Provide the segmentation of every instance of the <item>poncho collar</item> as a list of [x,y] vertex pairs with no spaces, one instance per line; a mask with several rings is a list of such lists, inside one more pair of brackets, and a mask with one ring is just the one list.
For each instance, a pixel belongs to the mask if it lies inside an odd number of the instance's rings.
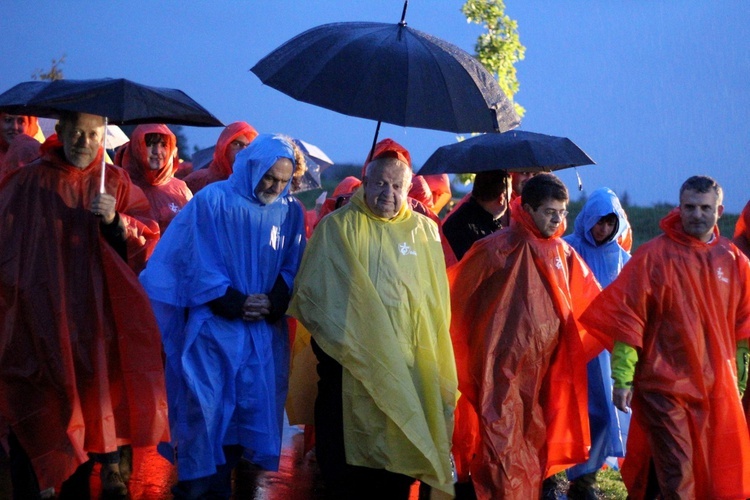
[[521,198],[519,195],[516,199],[512,200],[510,205],[511,211],[511,222],[510,227],[527,231],[537,238],[545,240],[559,238],[564,234],[567,226],[567,222],[564,218],[556,231],[551,237],[545,237],[539,230],[530,214],[524,210],[521,204]]
[[711,241],[707,243],[703,242],[697,238],[688,234],[684,230],[678,206],[669,212],[660,222],[660,227],[671,240],[686,246],[696,248],[704,248],[713,246],[718,244],[720,235],[718,226],[716,224],[713,229],[713,237]]
[[58,168],[71,172],[85,175],[89,175],[93,169],[101,168],[102,157],[104,152],[103,147],[100,146],[95,159],[89,165],[82,169],[75,166],[66,159],[63,148],[63,144],[59,139],[57,134],[53,134],[41,145],[40,149],[43,159],[54,165]]

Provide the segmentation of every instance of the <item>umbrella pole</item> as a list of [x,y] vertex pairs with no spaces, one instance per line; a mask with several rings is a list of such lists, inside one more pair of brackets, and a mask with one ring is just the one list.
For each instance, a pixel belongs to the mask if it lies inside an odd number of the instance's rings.
[[374,150],[377,143],[380,128],[381,124],[381,121],[378,121],[371,149],[367,157],[367,161],[369,164],[369,162],[372,158],[374,154]]
[[104,120],[104,130],[103,147],[103,151],[101,163],[101,170],[100,187],[99,191],[101,194],[106,193],[105,186],[106,157],[107,129],[108,123],[108,119],[105,115]]

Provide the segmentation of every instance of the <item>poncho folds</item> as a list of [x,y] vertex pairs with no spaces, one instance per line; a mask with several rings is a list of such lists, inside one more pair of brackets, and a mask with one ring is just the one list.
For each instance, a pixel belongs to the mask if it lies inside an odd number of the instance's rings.
[[[44,157],[5,178],[1,183],[0,212],[0,325],[0,419],[8,422],[31,459],[41,488],[58,487],[87,457],[86,452],[110,452],[125,441],[137,446],[153,445],[168,437],[165,393],[159,334],[148,300],[131,269],[100,233],[100,219],[87,209],[99,188],[101,156],[85,169],[79,169],[63,160],[62,146],[53,135],[43,146]],[[129,261],[143,259],[159,237],[157,225],[148,219],[148,202],[122,169],[107,164],[106,191],[116,197],[116,208],[126,228]]]
[[518,198],[511,213],[511,226],[478,241],[457,265],[449,269],[453,315],[451,327],[459,379],[459,389],[470,405],[460,404],[460,419],[471,421],[473,416],[463,412],[474,412],[478,418],[478,433],[465,423],[457,420],[454,438],[454,452],[458,464],[469,464],[478,498],[536,498],[540,495],[542,478],[587,459],[589,442],[586,389],[586,361],[601,351],[601,346],[580,327],[576,320],[599,291],[599,285],[581,257],[560,237],[564,231],[564,224],[552,238],[543,238],[530,215],[521,206]]
[[[177,149],[175,136],[165,124],[146,124],[137,126],[131,136],[130,142],[120,148],[114,161],[128,171],[134,183],[142,189],[149,201],[151,209],[151,217],[158,223],[162,235],[171,221],[187,202],[193,197],[185,182],[174,177],[174,173],[177,169],[176,160]],[[164,137],[167,144],[167,160],[165,165],[157,170],[150,169],[148,160],[149,152],[145,139],[147,134],[158,134]]]
[[449,454],[456,394],[456,375],[448,329],[450,312],[447,283],[437,226],[427,218],[412,212],[405,205],[392,220],[375,217],[367,207],[360,188],[349,204],[323,219],[311,237],[296,283],[290,313],[301,321],[321,348],[343,366],[344,439],[347,464],[388,470],[414,477],[446,492],[453,492]]
[[244,446],[246,458],[267,469],[277,469],[280,454],[283,413],[289,367],[289,350],[286,320],[274,322],[233,320],[214,315],[207,303],[224,295],[229,286],[245,294],[269,293],[278,277],[282,276],[290,290],[304,249],[304,215],[298,203],[288,195],[288,185],[278,199],[267,205],[260,203],[253,191],[263,176],[280,157],[294,160],[292,147],[287,141],[276,136],[262,135],[237,155],[234,172],[228,180],[212,184],[198,193],[173,221],[141,277],[154,307],[163,337],[173,445],[177,450],[179,480],[189,480],[214,474],[218,464],[224,463],[223,445],[238,444]]
[[[616,194],[608,188],[601,188],[592,192],[575,221],[574,233],[564,239],[578,252],[593,272],[602,287],[606,287],[617,277],[630,256],[620,245],[619,240],[622,235],[628,234],[629,224]],[[608,457],[622,457],[625,453],[625,441],[630,420],[630,415],[620,411],[612,404],[612,387],[610,353],[603,351],[587,365],[589,409],[592,441],[589,460],[568,470],[568,478],[575,479],[584,474],[596,472]],[[617,225],[614,232],[609,239],[598,245],[591,232],[600,219],[613,213],[617,218]]]
[[[713,242],[704,243],[683,231],[679,212],[676,208],[661,221],[662,235],[641,246],[619,276],[593,303],[581,320],[591,332],[610,344],[614,339],[635,347],[640,353],[634,380],[633,413],[623,474],[630,497],[643,498],[650,454],[676,457],[684,469],[674,477],[694,477],[693,492],[683,489],[686,483],[669,485],[671,492],[683,498],[748,498],[750,494],[750,440],[737,388],[735,355],[737,340],[750,337],[750,263],[715,227]],[[665,436],[675,436],[693,451],[686,453],[675,446],[658,446]],[[692,454],[692,464],[684,463]]]

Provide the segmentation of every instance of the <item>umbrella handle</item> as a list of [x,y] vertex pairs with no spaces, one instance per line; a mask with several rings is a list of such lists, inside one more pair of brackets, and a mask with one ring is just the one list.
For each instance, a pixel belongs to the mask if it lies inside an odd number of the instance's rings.
[[103,147],[103,151],[101,163],[101,169],[100,184],[99,193],[101,194],[106,193],[105,186],[106,159],[106,153],[107,131],[108,119],[105,115],[104,120],[104,135],[102,147]]

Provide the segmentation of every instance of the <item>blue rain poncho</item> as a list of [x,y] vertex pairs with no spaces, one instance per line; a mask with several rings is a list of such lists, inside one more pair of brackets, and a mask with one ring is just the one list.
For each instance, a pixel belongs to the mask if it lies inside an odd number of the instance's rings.
[[[601,188],[594,191],[588,199],[575,221],[574,233],[564,238],[583,258],[593,272],[602,287],[606,287],[617,277],[630,256],[618,243],[618,238],[628,230],[628,221],[615,193],[608,188]],[[618,411],[612,403],[612,388],[610,352],[604,351],[587,364],[589,397],[588,402],[592,441],[589,460],[568,470],[569,479],[575,479],[583,475],[597,471],[604,463],[608,457],[622,457],[625,453],[625,445],[631,415]],[[601,218],[613,213],[617,216],[617,226],[612,236],[598,247],[591,230]]]
[[207,303],[223,296],[230,286],[244,294],[269,293],[278,277],[282,276],[290,291],[305,246],[303,213],[298,203],[288,195],[289,185],[274,202],[264,206],[253,192],[265,173],[281,158],[294,159],[292,147],[284,138],[264,134],[236,156],[233,173],[228,180],[211,184],[197,194],[182,210],[170,225],[141,276],[141,280],[150,297],[161,329],[166,357],[166,374],[172,442],[177,454],[179,480],[188,480],[210,475],[225,461],[222,445],[239,444],[245,448],[245,457],[264,468],[274,470],[278,468],[284,405],[289,367],[289,350],[286,320],[276,322],[232,320],[213,314]]

